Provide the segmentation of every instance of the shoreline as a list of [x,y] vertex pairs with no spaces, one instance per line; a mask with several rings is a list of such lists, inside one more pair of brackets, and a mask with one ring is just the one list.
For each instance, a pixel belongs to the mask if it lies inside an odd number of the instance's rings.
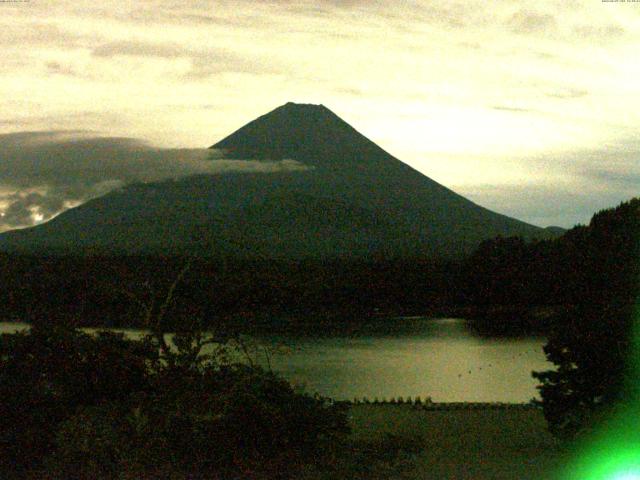
[[358,399],[339,401],[333,401],[337,403],[347,404],[351,406],[369,405],[374,406],[405,406],[410,407],[415,410],[442,411],[461,410],[509,410],[513,409],[532,410],[541,410],[541,406],[533,402],[475,402],[432,402],[428,396],[424,401],[418,397],[413,401],[410,396],[405,399],[402,397],[378,400],[379,399],[370,400],[365,397],[362,399]]

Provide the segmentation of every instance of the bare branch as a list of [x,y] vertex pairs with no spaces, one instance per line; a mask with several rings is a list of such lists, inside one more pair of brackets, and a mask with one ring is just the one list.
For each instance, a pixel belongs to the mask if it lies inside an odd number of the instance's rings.
[[[162,323],[167,310],[172,301],[175,290],[177,286],[182,280],[191,266],[191,260],[189,260],[180,271],[170,286],[160,307],[151,327],[154,334],[160,345],[161,351],[165,354],[170,354],[170,348],[165,339],[165,332]],[[149,318],[150,324],[152,319]]]
[[159,310],[156,321],[158,325],[161,323],[166,313],[168,307],[172,302],[174,293],[177,286],[182,280],[188,271],[191,267],[191,260],[189,260],[180,271],[172,283]]

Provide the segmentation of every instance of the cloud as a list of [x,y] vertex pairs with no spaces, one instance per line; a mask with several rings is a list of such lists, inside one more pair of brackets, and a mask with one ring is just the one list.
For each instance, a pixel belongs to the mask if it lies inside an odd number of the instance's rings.
[[[271,18],[267,15],[262,14],[258,11],[260,6],[253,3],[243,2],[247,8],[243,9],[239,4],[224,5],[223,2],[216,2],[215,6],[198,5],[192,1],[180,5],[176,4],[158,3],[154,4],[139,2],[133,9],[111,14],[119,20],[138,24],[155,26],[161,24],[195,27],[253,27],[270,24]],[[265,7],[269,6],[265,1]]]
[[529,10],[520,10],[511,16],[508,23],[514,33],[525,33],[548,32],[556,29],[556,20],[554,16],[550,14],[531,11]]
[[37,192],[21,192],[3,196],[0,196],[0,202],[6,205],[0,214],[0,219],[3,224],[9,227],[14,226],[28,225],[38,219],[41,214],[43,219],[47,212],[51,216],[59,211],[63,208],[63,204],[60,198],[56,197],[48,197]]
[[618,24],[598,25],[586,24],[588,25],[580,25],[573,28],[573,32],[579,37],[587,39],[591,39],[595,38],[600,39],[613,38],[623,36],[626,32],[624,28]]
[[174,43],[157,43],[142,41],[119,41],[101,44],[92,50],[93,57],[109,59],[119,56],[128,56],[152,58],[172,59],[187,58],[191,63],[191,69],[183,75],[183,79],[201,79],[224,72],[249,73],[253,74],[260,73],[277,73],[278,69],[273,64],[273,58],[267,63],[253,56],[244,56],[227,49],[210,47],[201,49],[185,47]]
[[492,210],[541,226],[558,225],[569,229],[578,222],[586,225],[595,212],[611,207],[640,195],[640,138],[632,137],[613,142],[600,148],[578,149],[562,152],[545,154],[521,159],[532,175],[525,175],[510,183],[483,183],[459,185],[455,190],[470,199]]
[[587,187],[582,189],[572,185],[559,186],[539,183],[513,185],[499,184],[493,185],[489,184],[459,187],[456,191],[473,201],[487,208],[541,227],[558,226],[569,229],[577,224],[588,224],[594,213],[600,210],[613,207],[623,201],[629,200],[631,196],[613,188],[597,192]]
[[421,6],[416,13],[420,15],[421,19],[432,24],[439,24],[453,28],[462,28],[472,24],[478,24],[484,16],[483,10],[476,8],[472,5],[467,3],[448,2],[438,3],[439,4],[428,3]]
[[170,58],[182,57],[191,55],[190,51],[179,45],[170,43],[155,43],[131,41],[119,41],[101,44],[92,50],[92,56],[110,58],[119,55]]
[[87,132],[75,131],[57,131],[53,132],[24,132],[0,135],[0,231],[29,225],[47,220],[66,209],[125,185],[138,182],[151,182],[200,174],[221,174],[237,172],[266,173],[309,170],[307,166],[292,159],[276,161],[229,160],[224,158],[224,152],[208,149],[160,149],[131,138],[96,137]]
[[616,186],[622,188],[632,189],[637,193],[640,185],[640,168],[636,168],[636,171],[621,171],[602,169],[594,169],[587,172],[586,176],[596,181],[612,186]]
[[45,64],[48,73],[52,74],[74,76],[80,76],[78,72],[68,65],[58,62],[54,61],[50,61]]
[[73,32],[48,21],[31,21],[22,25],[10,22],[4,22],[0,23],[0,43],[6,46],[43,45],[65,45],[69,47],[81,46],[87,40],[94,37],[80,33]]
[[628,196],[638,195],[640,183],[640,138],[628,138],[599,148],[587,150],[583,149],[564,153],[559,155],[555,159],[556,168],[561,169],[573,178],[576,183],[590,185],[592,190],[612,190]]
[[[636,78],[639,70],[629,58],[640,33],[635,24],[640,9],[591,1],[495,2],[490,7],[478,0],[419,0],[395,3],[378,0],[200,0],[185,2],[158,0],[129,3],[108,0],[78,5],[71,2],[31,2],[29,8],[10,8],[0,20],[0,42],[2,46],[0,131],[85,128],[122,136],[143,137],[165,145],[203,145],[288,100],[325,104],[376,142],[408,161],[419,163],[424,151],[482,159],[462,170],[453,162],[443,162],[436,167],[449,186],[465,175],[465,181],[500,183],[506,175],[526,174],[531,167],[526,161],[514,168],[497,159],[548,154],[545,165],[532,167],[538,177],[552,170],[551,183],[562,169],[578,181],[630,191],[617,169],[582,154],[571,158],[560,151],[602,144],[640,124],[638,84],[624,79]],[[25,182],[4,191],[25,193],[33,184]],[[42,195],[60,195],[49,185],[49,190],[37,190]],[[431,165],[425,163],[424,172],[431,175]]]
[[191,69],[184,75],[183,79],[194,80],[198,80],[222,73],[226,72],[245,73],[251,74],[262,73],[277,73],[278,69],[271,64],[252,59],[239,57],[229,51],[219,51],[199,54],[191,56]]
[[580,88],[568,87],[570,88],[558,89],[553,92],[548,93],[547,96],[552,98],[563,99],[575,99],[583,97],[588,95],[589,93],[588,91]]
[[[182,24],[186,22],[197,24],[212,25],[229,25],[230,18],[221,17],[213,15],[184,13],[182,14],[171,13],[167,13],[163,18],[166,19],[176,21]],[[242,24],[241,21],[237,23]]]
[[495,105],[491,107],[491,109],[501,111],[514,112],[518,113],[519,111],[520,113],[531,112],[535,110],[519,107],[514,107],[499,105]]
[[338,15],[342,13],[354,13],[368,19],[387,19],[400,20],[404,23],[424,23],[442,25],[447,27],[458,28],[466,26],[472,23],[477,24],[481,17],[484,18],[485,9],[473,3],[452,1],[448,2],[421,1],[417,2],[404,2],[400,5],[389,8],[389,3],[381,0],[325,0],[321,1],[309,0],[273,0],[268,2],[273,8],[284,7],[291,13],[310,16],[321,15],[327,16]]

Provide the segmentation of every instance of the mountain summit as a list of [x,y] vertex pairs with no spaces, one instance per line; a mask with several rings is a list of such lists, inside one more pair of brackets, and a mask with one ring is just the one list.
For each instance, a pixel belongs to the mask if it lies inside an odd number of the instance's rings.
[[498,236],[542,237],[551,235],[542,229],[482,208],[404,164],[366,138],[324,106],[288,103],[247,124],[211,147],[224,152],[227,159],[254,161],[294,160],[299,168],[203,175],[178,180],[131,186],[110,193],[64,213],[43,225],[0,235],[0,249],[65,252],[86,249],[131,253],[151,252],[235,256],[254,256],[291,259],[310,258],[375,258],[452,257],[471,252],[482,240]]
[[300,104],[290,102],[254,120],[211,147],[225,151],[228,158],[243,159],[247,158],[261,160],[277,160],[292,158],[314,165],[331,160],[341,163],[356,159],[365,161],[371,154],[383,152],[380,148],[357,131],[330,110],[322,105]]

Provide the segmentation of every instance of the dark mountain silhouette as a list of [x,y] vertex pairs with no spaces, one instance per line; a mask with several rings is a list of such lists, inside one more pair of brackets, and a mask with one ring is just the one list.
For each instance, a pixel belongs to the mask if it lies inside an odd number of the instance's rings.
[[558,237],[563,235],[567,231],[565,228],[557,226],[549,226],[544,229],[553,237]]
[[295,160],[309,168],[267,173],[231,173],[195,176],[178,180],[132,185],[85,203],[40,226],[6,233],[0,236],[0,250],[64,252],[83,250],[135,253],[188,253],[252,256],[293,259],[305,257],[326,258],[451,257],[470,252],[483,240],[497,236],[550,237],[553,233],[480,207],[399,161],[359,133],[324,106],[289,103],[251,122],[211,147],[222,150],[229,159],[266,161]]

